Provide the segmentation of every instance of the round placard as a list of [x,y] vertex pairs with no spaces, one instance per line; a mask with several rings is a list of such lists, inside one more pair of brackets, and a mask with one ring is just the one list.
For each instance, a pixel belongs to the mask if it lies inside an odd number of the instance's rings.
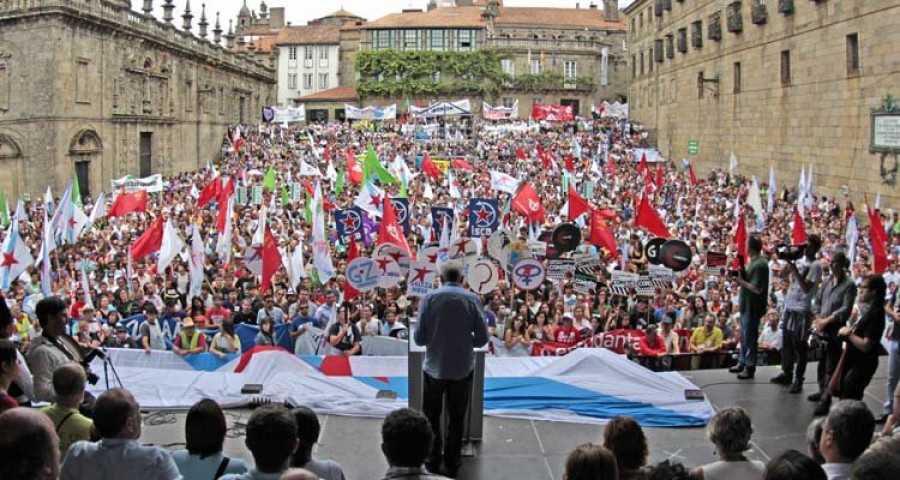
[[499,279],[499,271],[495,265],[489,260],[482,259],[476,262],[469,267],[467,282],[469,286],[475,293],[482,294],[486,294],[492,292],[497,286]]
[[472,255],[477,255],[478,251],[478,247],[477,242],[473,239],[465,237],[461,237],[456,241],[451,243],[449,247],[450,258],[455,258],[466,257]]
[[403,276],[399,264],[391,257],[387,255],[382,255],[374,258],[377,268],[379,277],[377,281],[377,286],[381,288],[390,288],[399,284]]
[[352,287],[361,292],[367,292],[373,290],[377,285],[379,277],[378,267],[375,261],[369,258],[364,257],[360,257],[352,260],[347,266],[346,271],[347,281]]
[[376,257],[386,255],[394,259],[398,264],[402,272],[408,272],[411,260],[408,254],[403,249],[392,244],[383,244],[374,249],[373,256]]
[[538,288],[544,280],[546,275],[546,269],[540,261],[531,258],[527,258],[518,261],[514,266],[512,270],[512,277],[515,285],[519,288],[525,290],[533,290]]
[[501,229],[493,233],[489,239],[488,246],[488,255],[499,261],[501,265],[505,268],[508,257],[508,252],[505,251],[506,248],[515,238],[510,231]]
[[690,266],[692,259],[692,252],[689,246],[684,242],[680,240],[669,240],[662,247],[660,253],[661,264],[671,269],[677,273],[686,269]]
[[664,238],[654,238],[649,241],[645,247],[645,253],[650,264],[657,265],[661,264],[661,252],[663,245],[668,241]]
[[563,253],[576,250],[581,241],[581,230],[575,225],[571,223],[564,223],[555,228],[552,234],[552,243],[558,252]]

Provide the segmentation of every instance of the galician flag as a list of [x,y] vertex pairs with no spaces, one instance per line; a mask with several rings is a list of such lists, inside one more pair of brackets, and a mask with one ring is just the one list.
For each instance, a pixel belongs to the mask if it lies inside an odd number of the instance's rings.
[[322,284],[326,284],[335,274],[334,268],[332,263],[328,240],[325,231],[325,216],[323,206],[323,200],[320,183],[316,182],[314,197],[312,239],[314,266],[318,275],[318,279]]
[[13,222],[7,231],[6,237],[0,249],[0,254],[2,254],[2,260],[0,260],[0,287],[4,291],[8,291],[10,287],[11,282],[15,280],[29,267],[34,264],[34,260],[25,244],[21,238],[19,233],[18,222]]
[[193,230],[191,242],[191,253],[189,269],[189,278],[190,282],[189,297],[192,298],[200,296],[204,277],[205,249],[199,233],[199,227],[195,224],[192,229]]

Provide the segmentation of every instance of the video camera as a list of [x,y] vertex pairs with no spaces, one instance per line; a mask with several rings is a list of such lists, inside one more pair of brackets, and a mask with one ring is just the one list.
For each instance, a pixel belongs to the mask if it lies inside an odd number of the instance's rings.
[[800,245],[781,245],[776,248],[777,259],[789,262],[793,262],[802,258],[805,254],[806,247],[805,243]]
[[99,357],[105,360],[107,356],[106,352],[96,348],[91,348],[80,364],[84,368],[87,382],[91,385],[96,385],[100,379],[99,376],[91,371],[90,365],[94,358]]

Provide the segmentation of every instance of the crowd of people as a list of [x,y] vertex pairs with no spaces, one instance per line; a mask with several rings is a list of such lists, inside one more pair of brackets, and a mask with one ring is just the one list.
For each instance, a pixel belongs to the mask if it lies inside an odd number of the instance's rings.
[[[657,368],[671,368],[673,355],[692,355],[698,365],[719,366],[717,352],[736,351],[733,371],[742,379],[753,378],[760,353],[780,352],[783,373],[772,380],[800,394],[810,351],[822,358],[818,365],[817,415],[827,414],[833,398],[860,399],[876,368],[882,343],[889,352],[888,392],[896,392],[900,369],[897,289],[900,284],[900,223],[897,213],[876,212],[884,231],[874,236],[849,199],[818,194],[811,171],[796,187],[780,180],[773,184],[714,167],[699,179],[688,162],[656,161],[640,125],[621,119],[581,119],[571,123],[495,122],[442,118],[427,126],[422,120],[234,127],[223,143],[223,160],[197,170],[164,177],[163,190],[149,195],[145,209],[115,216],[106,215],[114,200],[97,209],[91,196],[20,200],[10,219],[33,258],[41,259],[46,220],[69,199],[92,218],[77,231],[59,236],[45,268],[34,266],[9,282],[0,316],[0,362],[3,368],[0,409],[31,402],[60,402],[55,372],[82,356],[72,351],[99,347],[171,350],[180,356],[208,352],[222,357],[249,349],[234,331],[241,323],[259,327],[255,345],[275,345],[274,328],[286,324],[294,342],[314,327],[325,330],[327,343],[341,354],[358,355],[367,336],[389,336],[406,341],[410,323],[420,312],[419,298],[408,294],[404,283],[359,296],[346,280],[350,255],[370,257],[380,242],[377,229],[388,198],[407,198],[409,231],[401,238],[415,258],[428,248],[469,236],[469,199],[497,199],[499,226],[523,242],[543,237],[565,223],[577,225],[583,236],[573,253],[597,257],[590,288],[575,280],[547,281],[528,291],[516,287],[505,273],[493,291],[482,295],[489,335],[506,355],[529,354],[536,343],[553,342],[576,346],[583,338],[623,329],[645,332],[631,352],[658,358]],[[647,245],[659,229],[646,227],[647,204],[670,238],[683,240],[693,253],[689,265],[649,296],[611,290],[612,271],[647,272]],[[132,259],[132,246],[162,216],[183,239],[198,238],[203,252],[201,279],[192,278],[191,246],[158,269],[159,253]],[[358,242],[341,237],[334,212],[357,206],[366,213]],[[285,263],[266,278],[260,278],[260,250],[271,234]],[[538,194],[540,213],[521,208],[513,200],[527,185]],[[450,225],[435,222],[431,207],[451,208],[454,213]],[[591,205],[588,213],[569,218],[574,194]],[[780,245],[804,244],[800,255],[786,260]],[[710,268],[708,257],[719,252],[727,257],[726,268]],[[882,420],[893,423],[894,395],[889,395]],[[888,263],[874,272],[872,262],[884,248]],[[168,339],[160,325],[174,320],[178,332]],[[572,459],[604,457],[588,446]],[[137,331],[126,328],[125,320],[139,315],[143,320]],[[497,185],[498,173],[515,184]],[[487,251],[485,238],[480,238],[478,251]],[[319,228],[326,241],[314,242]]]

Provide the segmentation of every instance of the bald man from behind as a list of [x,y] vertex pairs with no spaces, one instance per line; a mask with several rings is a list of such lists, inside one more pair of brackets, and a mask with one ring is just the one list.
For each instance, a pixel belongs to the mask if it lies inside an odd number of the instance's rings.
[[286,471],[281,475],[280,480],[319,480],[316,475],[307,470],[298,468],[293,468]]
[[25,408],[15,408],[0,414],[0,478],[7,480],[57,480],[59,473],[59,440],[52,423],[47,416],[36,410]]

